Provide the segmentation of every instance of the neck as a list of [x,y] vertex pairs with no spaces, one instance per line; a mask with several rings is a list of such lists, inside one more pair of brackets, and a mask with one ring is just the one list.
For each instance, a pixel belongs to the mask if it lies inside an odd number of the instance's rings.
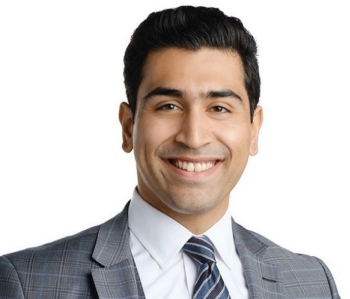
[[167,215],[185,227],[192,233],[195,235],[201,235],[209,229],[219,221],[225,214],[228,208],[228,203],[224,203],[223,205],[216,208],[216,209],[196,214],[191,214],[179,213],[172,210],[168,209],[164,211],[155,207],[163,213]]

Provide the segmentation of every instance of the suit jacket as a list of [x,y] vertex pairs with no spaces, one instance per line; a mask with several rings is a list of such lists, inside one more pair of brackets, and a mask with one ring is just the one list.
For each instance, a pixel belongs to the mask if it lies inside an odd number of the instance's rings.
[[[141,283],[129,244],[129,232],[127,220],[128,204],[122,212],[112,219],[100,226],[94,227],[78,234],[43,246],[14,253],[0,257],[0,299],[47,299],[51,298],[60,299],[86,299],[91,298],[108,299],[117,298],[126,299],[145,298]],[[292,299],[327,298],[340,299],[331,274],[325,264],[317,258],[304,255],[298,255],[280,247],[258,234],[249,231],[232,221],[232,226],[236,248],[243,266],[244,274],[251,299]]]

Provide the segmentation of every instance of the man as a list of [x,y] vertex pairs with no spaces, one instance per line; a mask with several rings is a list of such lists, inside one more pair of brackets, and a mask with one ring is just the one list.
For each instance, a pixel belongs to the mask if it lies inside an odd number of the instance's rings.
[[331,274],[323,262],[316,258],[292,253],[255,233],[248,231],[233,221],[227,212],[230,192],[235,186],[243,172],[249,156],[258,153],[258,134],[262,123],[262,109],[258,106],[260,87],[255,41],[238,19],[226,16],[217,9],[209,8],[181,7],[151,14],[135,31],[125,54],[124,74],[128,103],[121,103],[119,116],[123,134],[123,149],[127,152],[134,150],[137,167],[138,184],[131,201],[119,215],[102,225],[47,245],[0,257],[0,298],[259,298],[340,298]]

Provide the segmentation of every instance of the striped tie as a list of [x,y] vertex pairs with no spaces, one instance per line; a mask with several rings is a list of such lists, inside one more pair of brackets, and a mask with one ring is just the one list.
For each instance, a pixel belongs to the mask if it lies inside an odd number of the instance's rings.
[[213,244],[209,238],[205,236],[199,237],[191,237],[188,241],[183,248],[184,252],[197,264],[197,278],[194,286],[193,295],[193,299],[230,299],[229,293],[219,272],[216,262],[214,254],[214,248]]

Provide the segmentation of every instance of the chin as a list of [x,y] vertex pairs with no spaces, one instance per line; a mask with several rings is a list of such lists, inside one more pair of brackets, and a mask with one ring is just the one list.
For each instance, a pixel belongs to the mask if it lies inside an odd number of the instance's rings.
[[209,211],[218,209],[224,205],[225,199],[220,199],[220,197],[213,195],[211,196],[207,193],[200,192],[200,194],[196,193],[197,194],[178,194],[169,198],[167,206],[172,210],[178,213],[189,215],[201,214],[208,213]]

